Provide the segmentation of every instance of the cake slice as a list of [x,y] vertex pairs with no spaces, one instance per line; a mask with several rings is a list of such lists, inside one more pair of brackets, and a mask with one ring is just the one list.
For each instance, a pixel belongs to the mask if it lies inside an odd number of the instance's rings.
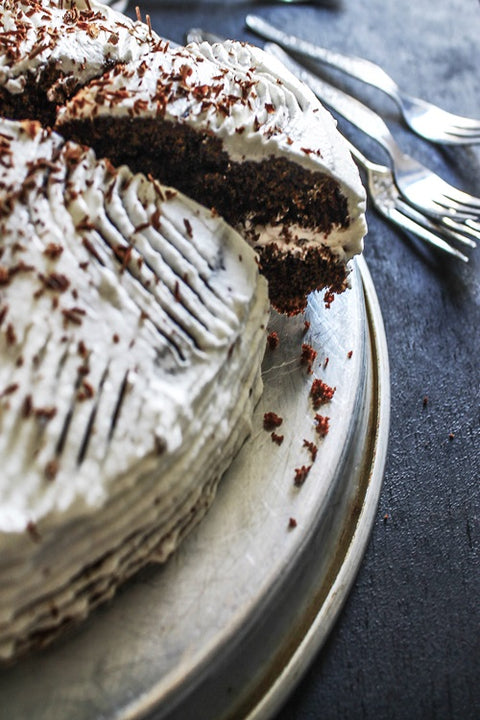
[[116,169],[85,149],[32,122],[2,121],[0,125],[0,608],[0,659],[10,659],[51,639],[64,626],[85,616],[93,607],[112,595],[116,587],[146,562],[164,561],[211,504],[219,478],[250,431],[251,413],[261,391],[260,367],[265,345],[268,302],[265,280],[259,274],[253,251],[225,222],[183,195],[124,167]]
[[282,312],[294,313],[304,309],[309,291],[322,288],[339,293],[347,286],[348,260],[361,251],[365,228],[365,195],[357,169],[331,115],[322,107],[313,94],[277,61],[256,47],[232,41],[213,45],[207,43],[174,49],[166,43],[124,66],[118,66],[87,85],[59,110],[56,129],[67,137],[92,145],[99,156],[107,157],[116,165],[125,163],[134,170],[142,170],[177,188],[207,207],[213,208],[243,235],[258,254],[261,271],[268,277],[271,302]]

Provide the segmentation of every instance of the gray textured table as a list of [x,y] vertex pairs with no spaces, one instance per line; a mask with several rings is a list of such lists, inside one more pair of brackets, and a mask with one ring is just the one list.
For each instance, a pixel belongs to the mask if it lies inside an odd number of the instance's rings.
[[[480,336],[480,249],[473,252],[468,266],[431,252],[414,239],[405,237],[370,212],[365,254],[382,307],[390,354],[392,391],[391,435],[385,480],[371,541],[354,587],[331,636],[277,720],[398,719],[472,719],[480,717],[480,444],[479,421]],[[382,64],[407,90],[459,113],[480,117],[480,4],[474,0],[452,0],[434,4],[429,0],[345,0],[341,9],[255,5],[256,13],[327,47],[362,55]],[[376,92],[348,83],[384,113],[400,145],[456,185],[480,196],[480,148],[440,149],[420,140],[404,130],[394,104]],[[232,37],[258,41],[244,30],[243,18],[250,6],[237,2],[230,4],[193,3],[186,8],[144,1],[142,11],[150,13],[155,30],[180,43],[186,28],[196,25]],[[383,152],[341,123],[341,127],[374,159],[385,161]]]

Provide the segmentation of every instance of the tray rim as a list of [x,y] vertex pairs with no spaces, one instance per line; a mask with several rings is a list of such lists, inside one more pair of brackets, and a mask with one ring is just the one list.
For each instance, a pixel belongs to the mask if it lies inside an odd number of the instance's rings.
[[329,590],[312,623],[272,685],[246,716],[244,720],[270,720],[299,684],[333,628],[354,583],[369,542],[379,501],[386,461],[390,426],[390,373],[387,342],[382,314],[372,277],[363,255],[356,258],[363,289],[372,356],[373,401],[371,407],[373,417],[369,418],[375,434],[370,439],[368,452],[371,459],[369,470],[362,486],[364,490],[363,502],[349,542]]

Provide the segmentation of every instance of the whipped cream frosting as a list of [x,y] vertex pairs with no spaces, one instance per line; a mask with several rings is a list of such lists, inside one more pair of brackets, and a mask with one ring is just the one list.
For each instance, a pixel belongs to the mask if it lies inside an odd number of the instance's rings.
[[117,584],[150,559],[164,560],[211,503],[218,480],[249,431],[252,411],[261,391],[260,369],[268,314],[266,283],[259,274],[253,252],[225,222],[174,190],[95,158],[94,153],[69,142],[31,122],[17,123],[0,120],[0,235],[3,244],[0,260],[0,628],[0,657],[8,657],[28,646],[41,632],[50,635],[65,619],[83,617],[94,604],[111,595]]
[[133,21],[109,7],[91,0],[59,0],[48,3],[37,0],[3,0],[0,7],[0,87],[13,94],[23,93],[28,77],[40,80],[43,72],[55,66],[60,76],[48,92],[49,99],[53,101],[63,85],[72,83],[72,75],[77,85],[81,85],[102,73],[109,63],[127,62],[154,48],[158,42],[158,38],[147,24]]
[[334,177],[348,202],[349,227],[336,228],[326,236],[317,237],[317,242],[327,246],[343,263],[361,250],[365,230],[365,194],[358,171],[331,115],[305,86],[301,83],[277,60],[254,46],[234,41],[212,44],[204,43],[172,48],[167,43],[127,65],[125,69],[114,69],[78,92],[59,112],[57,126],[60,130],[68,122],[98,117],[162,117],[167,121],[183,124],[221,139],[223,148],[233,161],[260,160],[272,157],[285,158],[312,172],[320,172]]

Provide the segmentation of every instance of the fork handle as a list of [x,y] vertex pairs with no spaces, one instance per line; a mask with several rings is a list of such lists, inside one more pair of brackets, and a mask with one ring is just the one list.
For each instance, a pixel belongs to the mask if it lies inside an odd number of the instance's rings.
[[359,57],[346,55],[321,47],[280,30],[261,18],[251,14],[246,17],[246,24],[249,28],[262,37],[275,43],[292,52],[329,65],[361,81],[371,85],[389,95],[401,107],[400,89],[396,82],[378,65],[368,60]]
[[372,110],[362,103],[341,90],[330,85],[295,61],[277,45],[268,42],[265,46],[265,50],[279,59],[285,66],[311,89],[322,101],[385,148],[392,158],[396,158],[401,154],[397,144],[383,119]]

